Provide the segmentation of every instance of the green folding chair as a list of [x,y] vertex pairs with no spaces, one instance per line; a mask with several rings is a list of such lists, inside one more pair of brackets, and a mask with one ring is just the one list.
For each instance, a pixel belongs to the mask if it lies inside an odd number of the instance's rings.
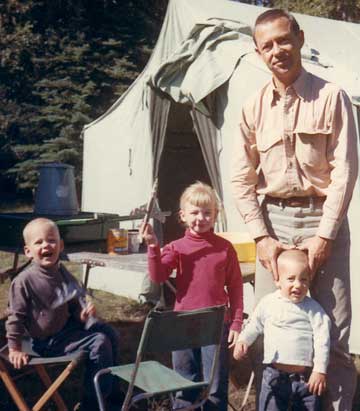
[[[198,389],[202,390],[202,394],[196,403],[181,409],[182,410],[192,410],[202,406],[208,398],[218,360],[222,335],[225,310],[224,305],[197,310],[177,312],[171,311],[151,311],[146,319],[138,349],[135,363],[102,369],[93,377],[99,406],[101,411],[106,411],[100,387],[100,380],[103,375],[109,373],[128,383],[128,388],[121,411],[127,411],[132,405],[141,400],[161,395],[168,395],[172,404],[175,398],[175,394],[180,391]],[[184,378],[173,370],[156,361],[142,361],[146,353],[169,352],[178,350],[202,347],[208,345],[216,345],[217,349],[213,361],[211,375],[208,381],[194,382]],[[133,394],[136,386],[137,393]]]

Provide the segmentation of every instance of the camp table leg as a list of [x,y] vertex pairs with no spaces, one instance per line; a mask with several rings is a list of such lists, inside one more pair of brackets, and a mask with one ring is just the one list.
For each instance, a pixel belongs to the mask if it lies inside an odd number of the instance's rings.
[[87,261],[86,266],[84,277],[84,281],[83,284],[86,290],[87,288],[88,282],[91,266],[92,266],[90,262],[88,262]]
[[11,396],[13,400],[18,408],[19,411],[31,411],[31,410],[27,405],[23,397],[17,388],[9,374],[6,367],[1,359],[0,360],[0,375],[3,382]]
[[19,254],[19,253],[17,250],[14,254],[13,265],[13,270],[16,270],[18,266]]

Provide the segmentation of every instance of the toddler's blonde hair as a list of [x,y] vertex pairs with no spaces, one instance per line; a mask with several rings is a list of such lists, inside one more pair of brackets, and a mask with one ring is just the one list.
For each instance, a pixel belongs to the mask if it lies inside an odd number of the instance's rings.
[[40,217],[32,220],[28,223],[26,225],[23,230],[23,235],[24,243],[27,244],[30,242],[32,234],[33,234],[33,229],[42,225],[52,227],[60,238],[60,235],[58,227],[56,223],[49,219]]
[[200,207],[211,207],[216,213],[219,211],[219,207],[217,197],[215,192],[212,187],[200,181],[196,181],[185,189],[180,198],[180,209],[184,210],[186,202],[192,205]]
[[298,249],[291,249],[283,251],[279,255],[277,261],[279,269],[279,275],[280,271],[285,272],[288,270],[290,264],[295,264],[300,266],[307,271],[308,275],[310,275],[310,270],[308,260],[308,256],[306,252]]

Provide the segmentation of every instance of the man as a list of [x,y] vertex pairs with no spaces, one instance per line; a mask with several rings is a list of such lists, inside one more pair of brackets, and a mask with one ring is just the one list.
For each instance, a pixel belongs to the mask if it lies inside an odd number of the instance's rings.
[[[356,179],[358,168],[356,130],[349,98],[340,88],[305,71],[302,67],[300,51],[304,43],[304,34],[293,16],[282,10],[270,9],[257,18],[253,35],[257,52],[272,73],[272,81],[247,101],[241,113],[240,132],[235,139],[231,178],[233,193],[238,208],[249,230],[256,242],[258,262],[256,269],[256,301],[275,288],[273,281],[278,279],[276,259],[282,250],[295,247],[307,251],[312,275],[311,295],[322,305],[332,321],[330,362],[327,379],[327,390],[323,400],[323,409],[350,411],[356,384],[356,372],[348,350],[351,314],[349,260],[349,234],[346,214]],[[257,381],[262,377],[258,371]],[[261,205],[258,196],[263,198]]]

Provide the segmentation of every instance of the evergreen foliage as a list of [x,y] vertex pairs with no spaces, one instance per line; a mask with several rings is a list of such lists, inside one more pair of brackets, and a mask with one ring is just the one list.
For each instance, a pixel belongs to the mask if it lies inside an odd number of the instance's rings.
[[2,193],[15,184],[18,190],[32,189],[37,185],[37,165],[50,161],[61,161],[75,166],[75,175],[81,176],[82,149],[81,132],[83,126],[99,116],[124,92],[137,76],[147,61],[152,47],[156,40],[166,6],[166,0],[155,0],[150,8],[146,0],[29,0],[25,2],[18,0],[4,0],[0,5],[0,45],[1,49],[0,74],[0,94],[2,102],[0,110],[0,166]]
[[315,16],[355,22],[360,22],[360,0],[332,0],[328,1],[318,0],[275,0],[270,2],[271,6],[288,9],[291,12],[296,12]]

